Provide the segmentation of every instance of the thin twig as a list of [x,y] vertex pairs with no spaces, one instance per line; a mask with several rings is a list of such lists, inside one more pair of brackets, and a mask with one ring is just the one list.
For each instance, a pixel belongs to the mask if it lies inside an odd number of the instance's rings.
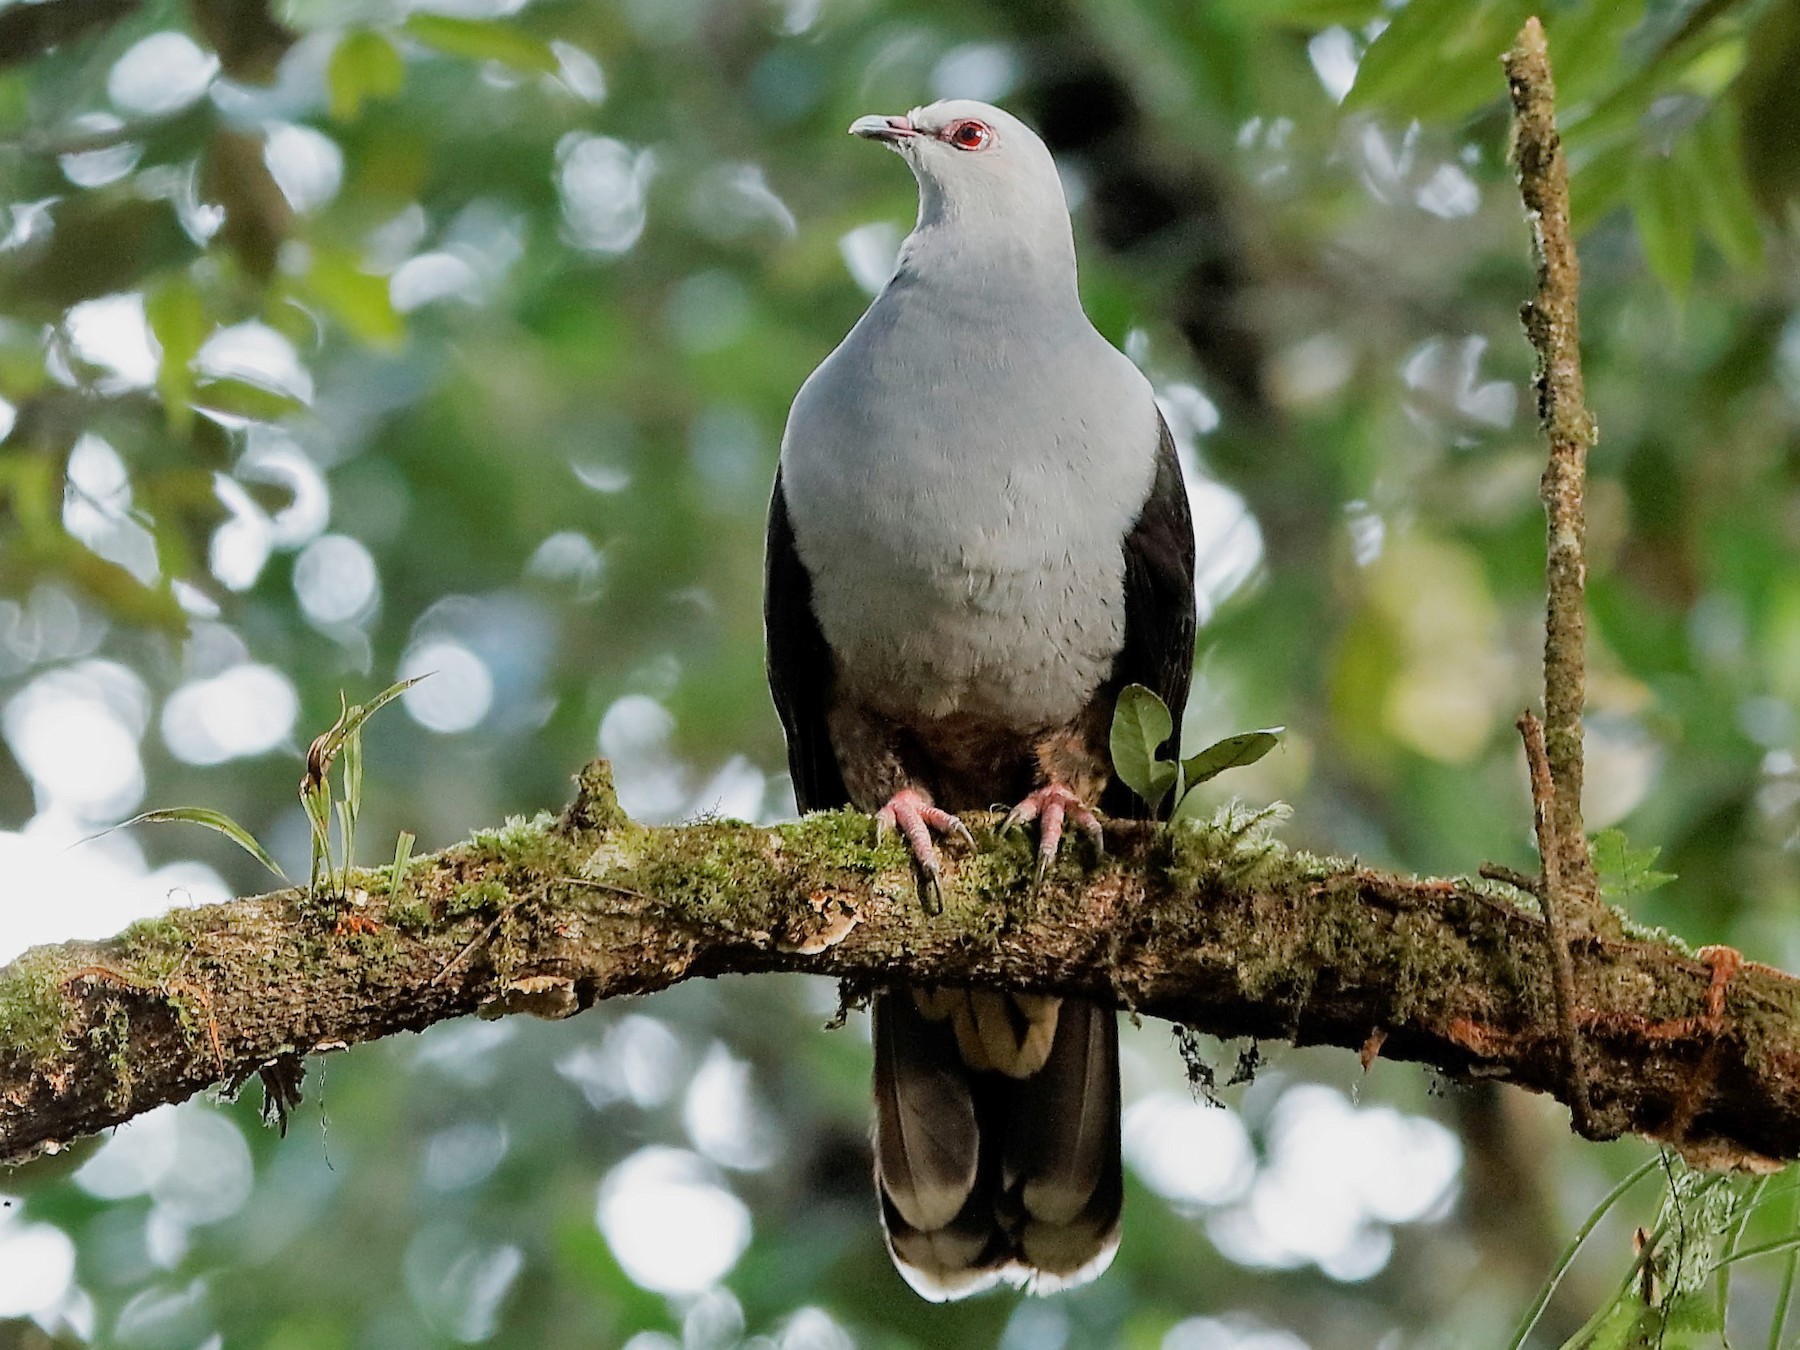
[[465,961],[470,955],[489,940],[504,921],[525,903],[527,899],[521,899],[505,907],[472,939],[454,956],[442,966],[429,982],[432,987],[442,983],[452,971]]
[[1543,726],[1533,713],[1526,711],[1517,720],[1529,763],[1535,827],[1543,870],[1542,884],[1537,893],[1544,919],[1544,929],[1550,952],[1556,1012],[1565,1051],[1572,1115],[1580,1133],[1595,1134],[1586,1059],[1575,1016],[1576,999],[1572,959],[1561,907],[1567,895],[1557,832],[1556,789],[1551,776]]
[[1535,878],[1506,866],[1490,862],[1482,865],[1477,872],[1480,877],[1508,885],[1533,896],[1539,896],[1543,888],[1542,878]]
[[1538,411],[1550,448],[1540,491],[1547,515],[1547,604],[1544,661],[1545,739],[1551,779],[1555,786],[1555,822],[1561,872],[1580,922],[1598,914],[1598,893],[1582,818],[1582,713],[1584,700],[1585,476],[1587,453],[1597,434],[1586,405],[1579,347],[1579,267],[1570,224],[1568,172],[1555,122],[1555,92],[1542,26],[1532,17],[1504,60],[1515,116],[1513,152],[1522,197],[1532,228],[1538,275],[1536,296],[1521,309],[1525,330],[1537,354]]
[[610,893],[642,900],[647,898],[642,891],[607,881],[573,876],[560,876],[556,878],[557,883],[601,890]]

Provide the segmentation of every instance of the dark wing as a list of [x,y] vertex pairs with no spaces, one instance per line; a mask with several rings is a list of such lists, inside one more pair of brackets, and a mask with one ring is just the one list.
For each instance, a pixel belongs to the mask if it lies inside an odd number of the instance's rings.
[[[1172,435],[1159,413],[1159,443],[1154,483],[1137,522],[1125,540],[1125,642],[1115,660],[1112,677],[1102,691],[1107,702],[1106,725],[1110,727],[1112,702],[1126,685],[1139,682],[1157,693],[1171,711],[1178,733],[1193,671],[1196,624],[1194,588],[1195,543],[1188,497]],[[1117,779],[1102,796],[1102,809],[1115,816],[1144,816],[1148,808]]]
[[766,537],[764,610],[767,678],[786,737],[789,763],[797,802],[803,812],[837,808],[850,804],[829,735],[826,721],[834,679],[832,656],[812,609],[812,580],[797,552],[787,508],[781,475],[778,469],[771,499]]

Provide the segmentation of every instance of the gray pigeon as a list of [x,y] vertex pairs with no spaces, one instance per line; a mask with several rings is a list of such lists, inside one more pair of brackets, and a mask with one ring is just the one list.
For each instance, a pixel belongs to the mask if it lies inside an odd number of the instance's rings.
[[[796,395],[784,437],[768,522],[765,609],[768,670],[802,810],[855,806],[905,837],[929,900],[938,888],[937,835],[969,836],[954,812],[1016,802],[1009,824],[1037,823],[1040,873],[1055,858],[1066,822],[1098,838],[1095,810],[1142,815],[1142,805],[1111,779],[1107,738],[1117,692],[1138,681],[1180,710],[1191,678],[1194,629],[1192,522],[1176,453],[1144,375],[1093,328],[1080,305],[1069,213],[1056,167],[1039,137],[1002,109],[956,99],[852,124],[852,134],[886,144],[908,162],[921,189],[918,221],[883,292]],[[889,1248],[904,1278],[933,1301],[964,1296],[1003,1279],[1045,1293],[1096,1277],[1116,1252],[1122,1194],[1117,1026],[1113,1011],[1080,1001],[983,990],[910,988],[887,991],[874,1001],[875,1176]]]

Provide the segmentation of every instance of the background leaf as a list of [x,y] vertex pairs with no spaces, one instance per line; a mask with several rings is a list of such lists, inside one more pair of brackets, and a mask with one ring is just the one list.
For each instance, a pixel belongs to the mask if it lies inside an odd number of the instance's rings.
[[1678,302],[1686,299],[1692,279],[1698,235],[1698,205],[1683,166],[1671,156],[1641,156],[1635,168],[1631,190],[1632,210],[1646,264]]
[[145,298],[146,319],[161,351],[158,362],[157,387],[172,433],[183,436],[192,425],[195,376],[192,363],[209,330],[202,299],[189,279],[176,276],[150,291]]
[[382,33],[371,30],[361,30],[345,34],[333,52],[327,74],[332,117],[341,122],[353,121],[361,114],[365,101],[394,97],[402,91],[405,79],[405,64],[399,53]]
[[498,21],[459,18],[414,11],[404,22],[403,31],[420,42],[451,55],[482,60],[492,60],[527,73],[553,74],[558,69],[558,61],[549,44],[511,24]]

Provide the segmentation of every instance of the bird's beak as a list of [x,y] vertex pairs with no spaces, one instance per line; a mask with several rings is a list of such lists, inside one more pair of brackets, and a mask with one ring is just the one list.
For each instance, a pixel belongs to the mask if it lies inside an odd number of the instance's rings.
[[920,134],[905,116],[885,116],[872,114],[858,118],[849,128],[850,134],[867,139],[882,141],[893,145]]

